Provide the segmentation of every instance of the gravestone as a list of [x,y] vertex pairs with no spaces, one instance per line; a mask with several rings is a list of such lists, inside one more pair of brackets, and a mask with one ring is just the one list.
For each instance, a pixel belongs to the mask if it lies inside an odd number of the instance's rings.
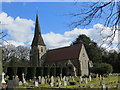
[[2,76],[2,82],[0,83],[5,84],[6,83],[4,77],[5,73],[3,71]]
[[37,81],[35,81],[35,87],[39,87],[39,85]]
[[19,81],[19,86],[22,86],[23,85],[22,81]]
[[89,81],[91,82],[92,78],[91,79],[91,74],[89,77]]
[[46,84],[45,83],[45,79],[46,78],[42,77],[41,82],[42,85]]
[[67,81],[63,81],[64,86],[67,86]]
[[106,90],[106,85],[104,84],[102,84],[102,89],[105,90]]
[[26,84],[26,79],[25,81],[24,73],[22,73],[23,84]]
[[36,76],[34,76],[34,83],[36,80]]
[[54,78],[55,77],[51,76],[51,83],[50,84],[52,88],[54,85]]
[[62,84],[62,82],[60,80],[58,83],[59,88]]
[[41,76],[38,76],[38,82],[41,83]]

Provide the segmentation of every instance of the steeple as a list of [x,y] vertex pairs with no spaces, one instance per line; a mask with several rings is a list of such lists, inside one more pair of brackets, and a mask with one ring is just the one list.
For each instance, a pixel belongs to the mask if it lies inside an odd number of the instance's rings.
[[40,45],[45,46],[45,44],[42,37],[41,32],[39,21],[38,17],[38,13],[36,13],[36,18],[35,29],[34,36],[31,46],[36,46]]

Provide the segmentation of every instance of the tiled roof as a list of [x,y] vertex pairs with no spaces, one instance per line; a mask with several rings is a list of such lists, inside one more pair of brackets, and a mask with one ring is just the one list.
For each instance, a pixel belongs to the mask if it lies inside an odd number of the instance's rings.
[[47,51],[47,62],[55,62],[64,60],[77,59],[79,58],[80,52],[82,45],[81,44],[77,44],[77,45],[70,46],[56,49],[50,50]]

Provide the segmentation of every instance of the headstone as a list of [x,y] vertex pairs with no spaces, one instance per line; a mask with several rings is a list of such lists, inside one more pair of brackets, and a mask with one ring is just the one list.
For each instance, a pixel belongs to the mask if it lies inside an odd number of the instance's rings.
[[36,80],[36,76],[34,76],[34,83]]
[[41,80],[41,84],[45,85],[43,84],[45,84],[45,80],[43,76],[42,78]]
[[38,76],[38,82],[41,83],[41,76]]
[[92,79],[90,75],[89,78],[90,83]]
[[19,86],[19,79],[17,75],[14,80],[15,85],[16,87]]
[[105,84],[102,84],[102,89],[105,90],[106,90],[106,88]]
[[66,85],[67,87],[67,81],[63,81],[65,87]]
[[50,86],[53,87],[54,85],[54,83],[50,83]]
[[60,80],[58,83],[59,87],[63,84],[62,83]]
[[99,78],[97,73],[96,76],[97,81]]
[[4,79],[4,77],[5,73],[3,71],[2,76],[2,82],[0,83],[5,84],[6,83]]
[[39,85],[37,81],[35,81],[35,87],[39,87]]
[[20,82],[19,80],[19,86],[22,86],[23,85],[21,80]]

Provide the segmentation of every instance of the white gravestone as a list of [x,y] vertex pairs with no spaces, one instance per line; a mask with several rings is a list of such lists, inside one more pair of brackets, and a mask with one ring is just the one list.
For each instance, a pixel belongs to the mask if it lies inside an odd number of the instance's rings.
[[35,81],[35,87],[39,87],[39,85],[37,81]]
[[67,81],[62,82],[64,83],[64,86],[67,86]]
[[19,86],[22,86],[22,81],[19,81]]
[[89,77],[89,81],[93,80],[92,79],[90,75]]
[[41,76],[38,76],[38,82],[41,83]]
[[6,83],[4,79],[4,77],[5,73],[3,71],[2,76],[2,82],[0,83],[5,84]]
[[45,80],[43,76],[42,78],[41,80],[41,84],[45,85],[43,84],[45,84]]
[[25,81],[24,73],[22,73],[23,84],[26,84],[26,79]]
[[51,83],[50,84],[52,88],[54,85],[54,77],[52,75],[51,79]]

